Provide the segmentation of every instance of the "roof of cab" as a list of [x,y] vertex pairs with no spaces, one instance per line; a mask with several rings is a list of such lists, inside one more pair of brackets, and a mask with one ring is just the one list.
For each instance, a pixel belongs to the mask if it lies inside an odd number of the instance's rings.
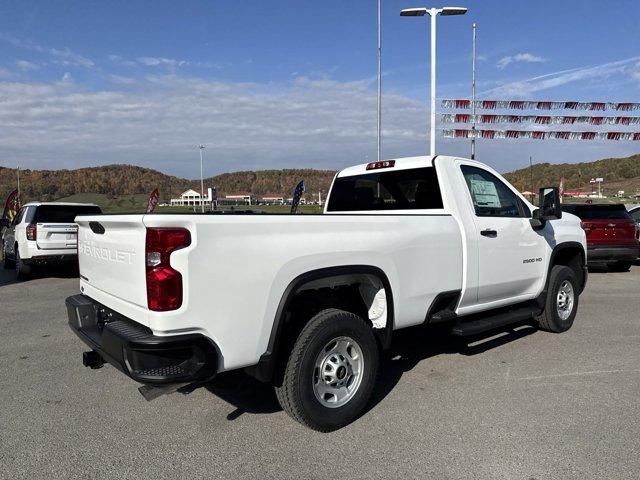
[[[415,156],[413,157],[407,157],[382,160],[387,161],[391,160],[395,161],[395,165],[391,167],[379,169],[382,171],[397,170],[416,168],[432,167],[432,162],[435,157],[429,156]],[[376,162],[369,162],[346,168],[342,170],[338,173],[338,177],[342,177],[372,173],[376,171],[368,170],[366,168],[368,164]],[[448,156],[436,155],[438,157],[446,157]]]
[[29,202],[22,206],[45,206],[49,205],[66,206],[89,206],[98,207],[98,205],[97,204],[89,203],[83,203],[63,202]]

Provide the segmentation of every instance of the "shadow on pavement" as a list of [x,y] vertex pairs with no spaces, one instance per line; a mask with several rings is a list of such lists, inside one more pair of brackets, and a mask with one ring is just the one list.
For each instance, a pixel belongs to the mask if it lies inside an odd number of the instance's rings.
[[34,269],[32,274],[26,280],[17,280],[16,277],[15,271],[11,269],[4,269],[0,264],[0,287],[10,285],[17,283],[25,283],[34,280],[44,278],[77,278],[78,274],[77,267],[73,264],[66,266],[67,265],[47,267],[41,267]]
[[[462,339],[450,335],[447,327],[412,327],[395,332],[391,349],[381,354],[378,377],[371,400],[363,415],[370,411],[390,393],[400,380],[404,373],[410,371],[422,361],[438,355],[447,354],[477,355],[535,333],[537,329],[525,323],[520,323],[479,336]],[[223,373],[205,387],[211,393],[230,403],[236,409],[227,415],[227,420],[234,420],[244,413],[263,414],[273,413],[281,410],[272,386],[258,381],[241,371]]]

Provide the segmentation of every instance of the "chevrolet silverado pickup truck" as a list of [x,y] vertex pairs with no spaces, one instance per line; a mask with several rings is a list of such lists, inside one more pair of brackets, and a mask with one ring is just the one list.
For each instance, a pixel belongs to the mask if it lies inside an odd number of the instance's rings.
[[140,390],[149,400],[156,392],[189,391],[226,371],[242,369],[262,381],[273,383],[280,404],[293,419],[322,432],[340,428],[359,416],[368,403],[375,383],[380,352],[390,346],[394,331],[411,326],[443,323],[457,336],[472,336],[518,322],[530,322],[549,332],[564,332],[572,326],[587,278],[585,234],[577,217],[562,212],[557,188],[542,189],[539,209],[532,205],[498,173],[480,162],[447,156],[421,156],[364,164],[341,170],[334,178],[322,215],[223,214],[158,214],[78,216],[78,246],[81,293],[66,299],[70,328],[92,349],[84,353],[84,365],[97,369],[107,362],[142,384]]

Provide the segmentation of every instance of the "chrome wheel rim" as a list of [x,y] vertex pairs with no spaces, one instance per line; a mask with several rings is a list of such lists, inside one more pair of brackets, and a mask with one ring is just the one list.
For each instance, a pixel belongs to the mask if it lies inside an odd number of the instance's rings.
[[318,355],[315,362],[313,378],[313,391],[316,398],[323,406],[330,408],[337,408],[343,406],[353,398],[361,383],[364,370],[364,360],[361,348],[358,343],[349,337],[343,336],[334,339],[327,343]]
[[564,280],[560,286],[557,296],[557,312],[559,317],[563,320],[568,319],[572,312],[574,304],[574,290],[572,285],[568,280]]

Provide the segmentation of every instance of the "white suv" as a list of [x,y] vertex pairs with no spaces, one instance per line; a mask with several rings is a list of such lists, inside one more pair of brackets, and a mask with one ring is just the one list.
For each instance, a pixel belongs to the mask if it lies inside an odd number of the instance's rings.
[[1,248],[4,268],[15,268],[18,278],[23,278],[29,275],[33,266],[72,261],[77,258],[77,224],[73,221],[77,215],[91,215],[102,214],[99,206],[93,204],[65,203],[52,202],[48,203],[32,202],[24,205],[9,225],[2,225],[5,229],[2,239]]

